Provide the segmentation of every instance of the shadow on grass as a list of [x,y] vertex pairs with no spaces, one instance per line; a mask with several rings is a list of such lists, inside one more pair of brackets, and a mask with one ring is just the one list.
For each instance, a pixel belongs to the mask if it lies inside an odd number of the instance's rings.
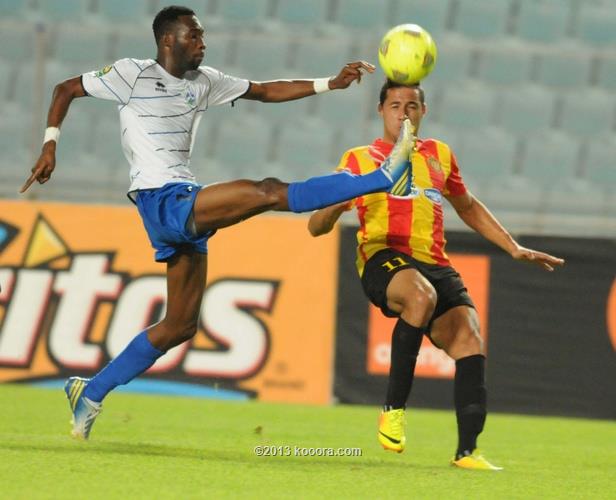
[[147,457],[159,457],[206,461],[233,462],[250,464],[261,463],[268,466],[284,466],[295,465],[299,467],[332,466],[360,469],[364,467],[406,470],[418,470],[438,472],[443,472],[443,467],[435,465],[415,464],[404,461],[395,461],[372,457],[303,457],[299,456],[271,457],[256,457],[251,448],[247,451],[226,450],[216,450],[137,442],[133,443],[104,441],[91,442],[68,441],[45,444],[28,442],[5,442],[0,444],[0,449],[27,452],[38,452],[81,455],[89,453],[94,454],[123,455]]

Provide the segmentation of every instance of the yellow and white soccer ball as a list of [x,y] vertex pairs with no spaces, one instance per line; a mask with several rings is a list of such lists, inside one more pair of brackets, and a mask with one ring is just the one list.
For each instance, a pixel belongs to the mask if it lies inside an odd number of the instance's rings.
[[430,34],[420,26],[415,24],[403,24],[390,29],[383,37],[378,50],[379,62],[387,78],[397,83],[408,85],[420,82],[432,71],[437,60],[437,47]]

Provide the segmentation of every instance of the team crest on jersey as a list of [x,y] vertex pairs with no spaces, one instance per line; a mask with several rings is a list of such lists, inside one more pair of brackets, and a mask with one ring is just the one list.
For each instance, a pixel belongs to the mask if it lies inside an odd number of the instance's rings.
[[427,162],[430,168],[435,171],[438,172],[442,172],[443,170],[441,165],[439,161],[435,158],[431,156],[427,158]]
[[190,105],[190,106],[194,106],[196,101],[196,97],[194,92],[190,88],[186,90],[185,99],[186,103]]
[[113,66],[109,65],[107,66],[106,66],[95,73],[95,76],[99,78],[108,73],[111,71],[112,67]]

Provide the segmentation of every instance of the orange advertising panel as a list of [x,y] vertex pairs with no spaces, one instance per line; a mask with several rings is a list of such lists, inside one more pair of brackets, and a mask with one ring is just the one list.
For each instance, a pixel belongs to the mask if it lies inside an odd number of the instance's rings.
[[[460,274],[477,308],[481,326],[481,335],[487,348],[489,281],[489,274],[490,264],[489,257],[483,255],[449,254],[453,266]],[[387,375],[389,371],[392,332],[397,319],[385,317],[378,308],[370,304],[368,326],[367,371],[373,375]],[[419,377],[436,378],[453,378],[455,371],[455,362],[443,351],[435,347],[425,336],[418,356],[415,374]]]
[[612,284],[607,303],[607,328],[608,334],[613,348],[616,352],[616,278]]
[[[59,381],[69,374],[92,375],[119,353],[139,331],[163,317],[166,303],[165,264],[157,264],[135,208],[3,201],[0,205],[0,381]],[[203,299],[199,329],[195,338],[167,352],[144,376],[130,384],[150,391],[163,386],[179,393],[210,394],[225,397],[253,397],[270,401],[328,403],[331,398],[338,234],[316,239],[309,236],[304,218],[277,216],[260,216],[217,233],[209,242],[208,284]]]

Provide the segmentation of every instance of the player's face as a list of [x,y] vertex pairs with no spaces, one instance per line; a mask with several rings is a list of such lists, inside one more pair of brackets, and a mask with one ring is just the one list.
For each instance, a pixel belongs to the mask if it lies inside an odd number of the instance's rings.
[[181,61],[188,70],[193,70],[198,68],[204,57],[206,47],[204,39],[204,29],[196,16],[190,16],[186,15],[178,18],[177,28],[175,34],[175,43],[173,49],[174,55],[177,60]]
[[407,116],[416,127],[416,134],[419,129],[421,120],[426,111],[426,106],[421,103],[419,90],[415,88],[403,87],[395,87],[388,90],[383,106],[379,104],[379,113],[383,119],[384,127],[384,141],[394,143],[397,139],[403,121]]

